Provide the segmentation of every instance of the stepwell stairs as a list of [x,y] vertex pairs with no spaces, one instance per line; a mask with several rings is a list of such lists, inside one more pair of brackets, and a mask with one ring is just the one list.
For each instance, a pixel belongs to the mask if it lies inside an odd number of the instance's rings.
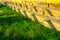
[[[60,8],[55,6],[54,5],[58,4],[59,0],[58,2],[51,2],[50,4],[50,1],[46,2],[45,0],[39,1],[34,0],[36,1],[31,0],[33,1],[29,0],[31,1],[24,0],[26,1],[22,0],[17,1],[15,0],[1,0],[0,2],[1,2],[6,5],[12,8],[12,9],[17,11],[18,12],[22,13],[23,15],[28,17],[31,18],[31,19],[39,22],[45,26],[49,28],[55,29],[59,31],[60,31]],[[60,4],[59,3],[59,5],[60,5]]]

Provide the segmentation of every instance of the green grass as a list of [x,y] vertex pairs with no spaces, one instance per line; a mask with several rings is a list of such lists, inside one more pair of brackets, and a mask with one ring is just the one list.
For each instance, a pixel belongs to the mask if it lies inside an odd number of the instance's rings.
[[[14,11],[10,8],[6,6],[3,5],[3,6],[0,5],[1,6],[0,9],[2,11],[4,11],[0,13],[0,40],[60,40],[60,32],[59,32],[56,30],[47,28],[43,25],[38,22],[34,21],[33,21],[30,19],[26,17],[25,17],[14,10]],[[11,17],[11,15],[12,15],[12,16]],[[15,16],[14,17],[14,15],[15,15]]]

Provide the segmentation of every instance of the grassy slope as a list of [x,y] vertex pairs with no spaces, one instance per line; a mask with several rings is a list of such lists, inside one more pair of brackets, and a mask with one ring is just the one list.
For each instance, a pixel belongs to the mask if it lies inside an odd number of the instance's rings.
[[[49,29],[45,27],[41,24],[37,22],[35,22],[28,18],[23,16],[20,14],[19,14],[15,11],[14,11],[11,9],[5,6],[1,5],[0,6],[0,10],[4,11],[2,12],[0,12],[0,40],[60,40],[60,32],[57,31],[52,29]],[[2,6],[2,7],[1,8],[1,6]],[[11,15],[12,15],[12,16],[11,17]],[[14,17],[14,15],[15,15],[15,16]],[[9,18],[9,16],[10,16],[10,17]]]

